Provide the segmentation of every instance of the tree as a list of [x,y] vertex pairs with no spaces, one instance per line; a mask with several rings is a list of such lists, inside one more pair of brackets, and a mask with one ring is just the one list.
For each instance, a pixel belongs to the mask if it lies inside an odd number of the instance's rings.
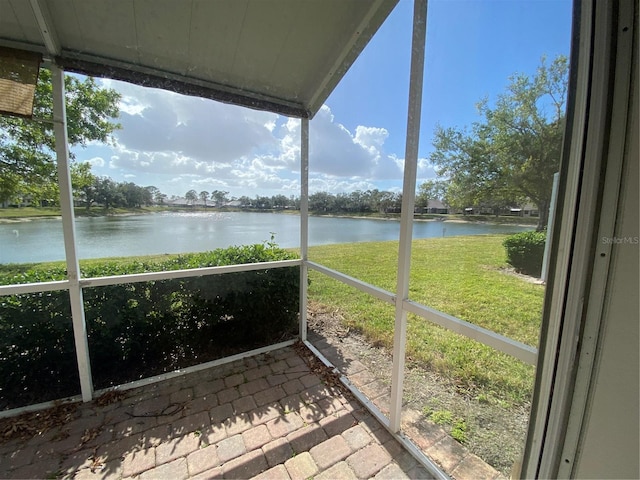
[[189,190],[185,195],[185,199],[186,199],[188,203],[194,204],[197,200],[198,199],[198,195],[196,191],[192,189],[193,190]]
[[317,192],[310,195],[308,201],[308,207],[310,211],[317,212],[328,212],[333,211],[333,206],[335,202],[335,198],[331,194],[327,192],[321,191],[322,192]]
[[212,200],[215,204],[217,208],[223,205],[227,202],[227,196],[229,192],[225,191],[213,190],[210,194]]
[[[34,120],[15,117],[0,116],[0,176],[3,180],[0,190],[0,202],[18,193],[27,185],[34,186],[56,183],[55,152],[55,141],[52,121],[53,117],[52,80],[51,72],[46,69],[40,69],[34,100]],[[120,94],[114,90],[100,87],[93,78],[89,77],[82,80],[75,76],[65,75],[67,127],[68,142],[71,147],[80,146],[85,147],[90,141],[109,142],[112,138],[112,133],[121,126],[112,120],[119,116],[119,106]],[[71,152],[71,159],[75,158]]]
[[147,192],[146,197],[148,201],[146,202],[148,206],[155,203],[159,204],[163,204],[167,196],[160,191],[157,187],[153,186],[148,186],[144,188]]
[[564,112],[567,88],[568,62],[565,56],[559,55],[548,65],[543,57],[535,75],[531,78],[522,74],[513,75],[505,93],[499,96],[493,108],[485,98],[477,106],[483,121],[472,124],[470,131],[463,129],[437,127],[433,144],[435,148],[429,159],[436,166],[438,175],[449,181],[445,198],[451,205],[460,207],[476,205],[490,208],[497,212],[501,208],[528,200],[536,204],[540,214],[537,230],[545,229],[547,221],[554,173],[558,170],[564,125]]
[[443,200],[445,197],[446,187],[444,182],[435,180],[428,180],[420,185],[416,194],[415,206],[424,209],[428,208],[429,200]]
[[87,162],[75,163],[70,166],[71,173],[72,185],[74,193],[74,197],[82,199],[85,203],[86,210],[89,210],[92,204],[97,200],[96,195],[96,176],[91,173],[91,164]]
[[207,201],[209,198],[209,192],[205,191],[201,191],[199,194],[199,198],[203,201],[205,208],[207,205]]
[[400,212],[401,208],[402,200],[402,196],[401,194],[388,191],[379,192],[378,201],[378,213],[395,213]]
[[255,207],[259,209],[270,209],[272,208],[271,199],[270,197],[257,195],[254,204],[255,202]]
[[250,198],[247,196],[242,196],[237,199],[240,203],[240,207],[243,208],[249,207],[253,207],[255,202]]
[[146,189],[131,182],[117,184],[117,188],[122,197],[124,204],[127,208],[139,208],[144,205],[151,199]]
[[289,202],[289,200],[285,195],[280,194],[272,196],[271,200],[272,208],[281,209],[282,209],[286,208]]
[[107,211],[111,207],[119,206],[123,201],[122,195],[119,191],[116,183],[108,177],[97,177],[95,184],[95,197],[96,201],[102,204]]

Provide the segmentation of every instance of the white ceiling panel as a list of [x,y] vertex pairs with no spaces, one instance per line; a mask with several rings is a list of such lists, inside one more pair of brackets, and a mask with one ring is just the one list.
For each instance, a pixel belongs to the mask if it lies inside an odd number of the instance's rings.
[[[118,79],[300,117],[313,116],[396,4],[397,0],[46,0],[0,0],[0,46],[38,51],[68,70]],[[59,52],[47,51],[45,37],[50,45],[59,45]]]

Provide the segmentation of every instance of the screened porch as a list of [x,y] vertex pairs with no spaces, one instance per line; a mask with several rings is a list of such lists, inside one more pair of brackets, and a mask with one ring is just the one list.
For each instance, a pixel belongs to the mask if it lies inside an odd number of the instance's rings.
[[[305,3],[304,8],[294,2],[188,2],[202,13],[187,20],[181,13],[182,5],[172,3],[158,16],[155,4],[130,1],[88,8],[80,1],[8,0],[0,22],[0,46],[29,53],[52,74],[57,165],[66,263],[63,280],[0,285],[2,298],[31,297],[35,305],[55,303],[54,316],[67,319],[72,346],[64,352],[74,371],[54,372],[52,386],[58,375],[77,376],[77,392],[6,408],[0,415],[9,420],[25,413],[23,440],[0,446],[0,466],[9,474],[87,478],[310,478],[502,478],[507,476],[474,454],[423,413],[411,408],[404,381],[416,373],[406,353],[411,326],[424,321],[479,344],[479,350],[530,372],[544,365],[537,348],[416,301],[412,285],[412,252],[427,17],[427,0],[415,0],[412,28],[411,64],[400,229],[397,247],[395,288],[383,288],[316,261],[309,254],[309,122],[398,2],[391,0]],[[78,259],[64,99],[64,71],[107,77],[300,118],[300,242],[296,253],[284,259],[116,275],[83,276]],[[263,340],[224,355],[195,355],[175,369],[162,367],[144,378],[133,368],[131,381],[113,385],[119,364],[92,361],[93,332],[102,320],[99,308],[120,294],[128,298],[128,315],[149,315],[140,308],[146,300],[150,309],[179,294],[182,300],[165,305],[166,310],[193,301],[188,311],[196,323],[198,308],[228,297],[241,300],[243,292],[256,292],[268,283],[256,305],[277,303],[285,315],[283,331],[271,336],[270,318],[261,318],[257,308],[247,313],[246,332],[262,330]],[[354,343],[361,340],[309,297],[309,279],[320,278],[380,306],[394,326],[391,352]],[[565,151],[559,186],[563,196],[553,233],[549,277],[559,285],[570,261],[566,248],[574,239],[574,199],[578,198],[581,163]],[[584,115],[584,96],[589,88],[584,66],[595,46],[575,43],[572,53],[575,76],[570,86],[572,115]],[[538,398],[523,463],[526,472],[538,471],[532,459],[544,449],[537,436],[544,408]],[[583,38],[598,39],[589,22],[579,20],[595,14],[595,5],[574,14],[574,29],[584,29]],[[536,379],[536,395],[553,395],[552,371],[545,367]],[[221,321],[217,331],[240,324],[240,313],[215,314]],[[545,296],[546,308],[563,308],[557,289]],[[541,342],[553,341],[557,324],[547,325]],[[184,336],[185,346],[203,339],[191,333]],[[141,358],[141,367],[164,359]],[[280,16],[282,6],[288,7],[291,17]],[[612,13],[625,19],[625,6]],[[515,461],[514,476],[520,475],[520,461]],[[282,31],[297,41],[283,41]],[[136,18],[155,19],[143,25]],[[233,62],[236,56],[249,59],[245,62]]]

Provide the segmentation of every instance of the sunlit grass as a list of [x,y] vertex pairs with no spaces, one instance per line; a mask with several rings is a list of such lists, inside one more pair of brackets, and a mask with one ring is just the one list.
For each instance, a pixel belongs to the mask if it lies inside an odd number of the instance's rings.
[[59,208],[55,207],[42,207],[38,208],[34,207],[23,207],[19,208],[0,208],[0,219],[13,219],[35,217],[47,217],[60,216],[61,212]]
[[[507,273],[502,234],[416,240],[413,244],[410,286],[410,299],[532,346],[537,346],[545,287]],[[476,395],[484,395],[518,404],[529,399],[533,381],[533,367],[483,345],[410,314],[407,332],[407,355],[410,360],[433,370]],[[371,342],[391,347],[393,339],[394,315],[392,306],[370,301],[372,297],[312,271],[310,293],[314,300],[340,310],[349,325],[361,331]],[[309,256],[312,260],[387,290],[395,292],[398,249],[397,241],[311,247]]]

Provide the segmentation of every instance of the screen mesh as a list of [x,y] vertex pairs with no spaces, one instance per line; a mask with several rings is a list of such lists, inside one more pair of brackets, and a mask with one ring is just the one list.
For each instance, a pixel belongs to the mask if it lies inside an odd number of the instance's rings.
[[35,91],[37,82],[41,55],[36,53],[0,47],[0,114],[7,114],[30,118],[32,115]]

